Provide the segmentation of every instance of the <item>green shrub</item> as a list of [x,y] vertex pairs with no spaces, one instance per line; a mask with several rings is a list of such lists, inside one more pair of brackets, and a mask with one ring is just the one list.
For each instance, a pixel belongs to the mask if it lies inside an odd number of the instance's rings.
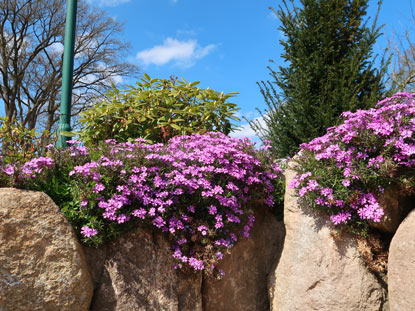
[[41,153],[40,143],[41,137],[33,130],[29,130],[22,124],[14,119],[9,121],[7,117],[0,117],[0,148],[1,152],[0,161],[4,163],[10,164],[18,162],[24,162]]
[[236,92],[225,94],[209,89],[202,89],[195,87],[199,82],[189,83],[185,80],[165,79],[152,79],[145,73],[139,82],[125,90],[119,90],[114,87],[108,93],[105,100],[88,110],[82,113],[81,119],[82,129],[80,133],[81,138],[86,144],[107,139],[115,139],[121,142],[131,140],[138,137],[146,139],[149,143],[164,142],[175,136],[196,133],[202,134],[211,131],[221,132],[228,135],[234,125],[229,120],[240,120],[234,115],[238,109],[235,104],[227,102],[229,98],[235,96]]

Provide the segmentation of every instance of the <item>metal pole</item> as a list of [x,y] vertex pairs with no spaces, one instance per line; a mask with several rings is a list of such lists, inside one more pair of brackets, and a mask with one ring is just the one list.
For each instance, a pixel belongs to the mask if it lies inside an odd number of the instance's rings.
[[74,49],[75,41],[77,0],[67,0],[67,9],[65,29],[64,46],[63,62],[62,85],[60,112],[59,137],[58,147],[65,148],[67,144],[65,143],[70,138],[60,133],[63,131],[71,131],[70,121],[71,113],[71,104],[73,80]]

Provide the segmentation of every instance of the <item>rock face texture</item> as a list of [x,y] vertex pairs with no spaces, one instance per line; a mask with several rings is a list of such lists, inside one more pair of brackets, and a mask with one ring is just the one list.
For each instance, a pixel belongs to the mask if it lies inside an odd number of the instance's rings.
[[290,167],[294,164],[291,162],[286,172],[286,181],[287,187],[285,197],[284,218],[286,233],[283,252],[276,268],[271,274],[269,280],[269,292],[271,303],[271,310],[275,311],[316,310],[324,311],[375,310],[387,310],[386,290],[381,286],[377,280],[365,267],[358,253],[355,242],[352,238],[342,237],[341,241],[335,241],[332,236],[325,217],[314,212],[300,209],[293,189],[287,186],[296,174]]
[[241,237],[236,246],[231,249],[231,253],[226,255],[219,266],[225,271],[225,276],[220,281],[212,278],[203,280],[203,311],[264,311],[269,310],[270,306],[267,294],[267,279],[268,275],[277,261],[282,250],[282,245],[284,238],[284,226],[282,222],[277,221],[275,217],[267,210],[264,208],[256,210],[255,215],[256,220],[251,232],[249,240]]
[[41,310],[59,311],[89,310],[93,290],[92,283],[81,247],[70,225],[54,203],[46,194],[39,192],[26,191],[8,188],[0,188],[0,311]]
[[407,311],[414,310],[415,302],[415,219],[415,210],[413,210],[400,225],[391,242],[389,250],[388,269],[388,285],[390,305],[390,311]]
[[141,311],[202,311],[202,299],[201,292],[202,278],[201,273],[187,276],[173,269],[175,263],[172,257],[172,251],[169,243],[163,236],[146,230],[140,229],[135,232],[128,233],[116,240],[98,249],[85,247],[84,249],[94,283],[94,295],[91,307],[91,311],[128,311],[132,310]]
[[379,199],[379,203],[384,210],[384,215],[381,223],[372,223],[371,226],[380,230],[384,232],[392,234],[395,233],[398,227],[410,210],[415,209],[415,196],[405,196],[401,194],[398,188],[393,188],[386,191]]

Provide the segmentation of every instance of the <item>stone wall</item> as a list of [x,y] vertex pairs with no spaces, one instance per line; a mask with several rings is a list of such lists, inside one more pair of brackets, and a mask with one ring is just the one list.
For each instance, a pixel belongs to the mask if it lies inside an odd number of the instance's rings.
[[[171,268],[174,264],[170,247],[164,236],[142,229],[126,234],[119,239],[99,248],[81,247],[72,228],[49,197],[43,193],[4,188],[0,192],[0,311],[36,310],[113,310],[230,311],[353,310],[412,311],[415,303],[415,211],[413,211],[396,227],[389,251],[388,284],[368,269],[360,256],[355,239],[346,235],[340,240],[333,239],[326,217],[298,206],[297,198],[292,190],[287,188],[285,196],[284,223],[277,221],[269,211],[258,207],[255,212],[256,220],[249,239],[242,239],[223,260],[220,265],[226,274],[222,280],[209,279],[199,274],[186,275]],[[287,184],[293,178],[294,172],[289,168],[286,173]]]
[[284,235],[284,226],[266,208],[258,208],[255,212],[256,221],[249,239],[242,238],[232,250],[231,254],[226,255],[220,267],[227,273],[221,281],[203,277],[201,273],[186,275],[173,269],[174,263],[170,246],[167,240],[160,234],[141,229],[127,234],[115,241],[97,248],[81,247],[71,227],[52,200],[43,193],[4,188],[0,192],[0,249],[0,311],[35,310],[83,310],[104,311],[108,310],[127,311],[135,310],[152,311],[190,311],[215,310],[238,311],[249,310],[256,311],[269,310],[269,302],[267,292],[267,278],[281,252]]

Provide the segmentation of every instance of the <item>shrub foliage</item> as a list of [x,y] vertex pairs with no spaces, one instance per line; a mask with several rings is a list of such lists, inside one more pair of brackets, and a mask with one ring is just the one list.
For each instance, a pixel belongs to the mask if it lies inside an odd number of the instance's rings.
[[199,82],[190,83],[184,80],[168,79],[151,79],[146,73],[136,85],[122,91],[114,87],[107,95],[107,99],[88,110],[82,113],[81,121],[82,127],[80,134],[83,141],[87,143],[112,139],[122,142],[132,138],[141,137],[152,143],[165,142],[175,136],[196,133],[202,134],[211,131],[221,132],[227,134],[232,130],[231,120],[238,120],[234,113],[238,110],[234,104],[227,101],[237,93],[224,94],[210,89],[201,89],[197,87]]
[[50,136],[46,131],[41,135],[37,134],[34,129],[30,130],[25,127],[22,123],[15,120],[16,119],[10,120],[6,117],[0,117],[0,149],[1,153],[0,158],[0,163],[6,164],[19,163],[26,161],[41,154],[44,148],[42,148],[44,139],[45,136],[50,137]]
[[371,26],[364,21],[369,0],[303,0],[299,1],[283,0],[281,5],[275,13],[281,22],[280,31],[285,35],[281,41],[284,48],[282,56],[284,63],[276,69],[269,66],[271,81],[258,83],[267,105],[267,109],[262,115],[266,125],[264,128],[258,121],[250,124],[264,138],[272,141],[272,146],[278,157],[293,156],[299,149],[299,145],[324,134],[328,127],[338,124],[340,114],[345,111],[352,111],[374,107],[382,95],[384,85],[383,81],[387,67],[384,61],[377,61],[373,54],[373,47],[381,31],[376,25],[376,18]]

